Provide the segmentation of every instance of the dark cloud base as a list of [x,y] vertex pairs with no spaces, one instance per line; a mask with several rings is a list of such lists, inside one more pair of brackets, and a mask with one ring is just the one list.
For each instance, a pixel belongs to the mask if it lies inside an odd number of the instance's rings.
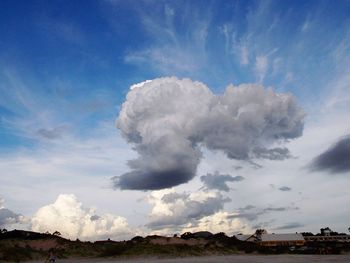
[[291,191],[292,189],[290,187],[286,186],[283,186],[278,189],[281,191]]
[[339,173],[343,173],[350,172],[350,134],[342,138],[338,142],[323,153],[318,156],[314,159],[310,165],[310,171],[328,171],[334,174]]
[[138,170],[129,172],[122,175],[113,177],[112,180],[114,187],[124,190],[126,189],[131,190],[158,190],[171,187],[175,185],[179,185],[187,182],[191,180],[194,175],[193,171],[189,171],[184,169],[179,168],[179,169],[166,170],[158,172],[150,171],[144,171]]
[[285,230],[297,228],[304,227],[304,225],[300,223],[295,222],[289,223],[288,223],[279,227],[273,229],[276,230]]

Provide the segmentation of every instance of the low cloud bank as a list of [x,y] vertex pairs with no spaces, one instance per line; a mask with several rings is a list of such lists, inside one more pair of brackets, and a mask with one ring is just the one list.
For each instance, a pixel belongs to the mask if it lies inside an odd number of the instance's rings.
[[26,221],[27,219],[23,216],[14,212],[13,211],[9,209],[4,207],[4,199],[0,197],[0,228],[13,228],[14,226],[19,225],[26,223]]
[[201,218],[212,215],[222,210],[225,203],[231,201],[229,198],[225,197],[219,192],[209,192],[179,193],[172,190],[168,191],[164,190],[165,191],[159,191],[153,192],[148,197],[148,201],[154,206],[149,216],[150,221],[146,226],[151,229],[174,228],[182,227],[190,223],[196,224]]
[[167,190],[153,191],[147,197],[148,202],[152,205],[152,209],[149,215],[149,221],[145,226],[150,229],[152,234],[169,235],[176,233],[183,233],[188,231],[193,232],[206,230],[215,233],[224,232],[230,235],[243,232],[248,233],[252,231],[249,227],[238,218],[229,218],[229,213],[223,210],[224,204],[231,200],[224,196],[218,191],[200,191],[191,193],[181,192],[177,192],[173,189],[165,189]]

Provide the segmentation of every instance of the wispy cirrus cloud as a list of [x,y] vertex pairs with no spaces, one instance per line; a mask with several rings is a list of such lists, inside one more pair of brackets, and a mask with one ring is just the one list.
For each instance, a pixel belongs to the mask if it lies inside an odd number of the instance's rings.
[[220,28],[223,35],[224,35],[225,41],[225,47],[227,54],[232,55],[237,58],[240,63],[240,64],[244,66],[249,64],[250,62],[250,54],[249,50],[247,37],[243,37],[238,39],[237,34],[234,29],[234,28],[231,24],[227,23],[228,24],[225,24]]
[[256,74],[259,80],[259,82],[263,82],[263,81],[265,77],[269,66],[269,62],[267,56],[262,55],[258,55],[255,60],[255,68]]
[[175,49],[171,47],[159,47],[140,51],[128,52],[123,60],[128,63],[139,65],[151,64],[152,67],[158,71],[167,74],[171,72],[178,72],[182,73],[187,72],[194,72],[200,70],[200,64],[199,62],[200,58],[193,57],[193,53],[189,50],[185,51],[181,49]]
[[86,37],[82,29],[78,25],[78,24],[74,22],[70,18],[70,20],[62,17],[53,19],[51,17],[43,15],[39,17],[38,22],[38,28],[40,28],[40,32],[49,38],[58,39],[68,43],[77,45],[82,46],[86,41]]
[[[171,75],[178,74],[183,75],[189,72],[193,74],[202,70],[207,66],[207,60],[206,45],[208,32],[208,27],[210,20],[209,15],[196,13],[198,11],[190,12],[190,5],[183,5],[181,9],[176,8],[165,4],[158,6],[160,13],[156,16],[150,14],[138,8],[138,12],[141,18],[141,23],[143,30],[152,38],[152,43],[147,47],[137,50],[130,50],[125,53],[124,62],[142,67],[148,65],[158,72]],[[180,30],[177,24],[180,18],[186,21],[195,17],[196,22],[188,24],[186,29],[182,28]],[[205,20],[202,16],[207,16]]]

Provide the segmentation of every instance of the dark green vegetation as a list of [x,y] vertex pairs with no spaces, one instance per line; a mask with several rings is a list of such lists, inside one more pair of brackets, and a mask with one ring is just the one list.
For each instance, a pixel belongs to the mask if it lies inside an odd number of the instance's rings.
[[58,232],[53,234],[46,233],[42,234],[34,232],[15,230],[0,233],[0,262],[5,261],[19,262],[36,259],[45,259],[51,250],[54,252],[58,258],[77,258],[116,257],[121,258],[144,257],[179,257],[192,256],[215,255],[225,255],[241,253],[251,253],[255,252],[267,254],[284,253],[319,253],[331,246],[331,253],[340,253],[341,248],[331,244],[322,244],[323,248],[316,244],[312,247],[290,251],[287,247],[268,248],[260,246],[254,243],[240,241],[233,237],[228,237],[224,233],[220,233],[213,235],[207,235],[208,232],[197,232],[201,234],[186,233],[179,237],[146,236],[145,238],[138,236],[128,241],[117,242],[108,240],[104,241],[88,242],[84,242],[77,240],[73,241],[62,238]]

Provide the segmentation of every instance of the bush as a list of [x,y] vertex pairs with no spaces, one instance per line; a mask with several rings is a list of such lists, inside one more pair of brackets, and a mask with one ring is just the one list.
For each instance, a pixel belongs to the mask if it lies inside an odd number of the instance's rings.
[[3,249],[2,257],[0,259],[5,261],[20,262],[33,259],[32,254],[33,250],[29,248],[15,247],[8,247]]

